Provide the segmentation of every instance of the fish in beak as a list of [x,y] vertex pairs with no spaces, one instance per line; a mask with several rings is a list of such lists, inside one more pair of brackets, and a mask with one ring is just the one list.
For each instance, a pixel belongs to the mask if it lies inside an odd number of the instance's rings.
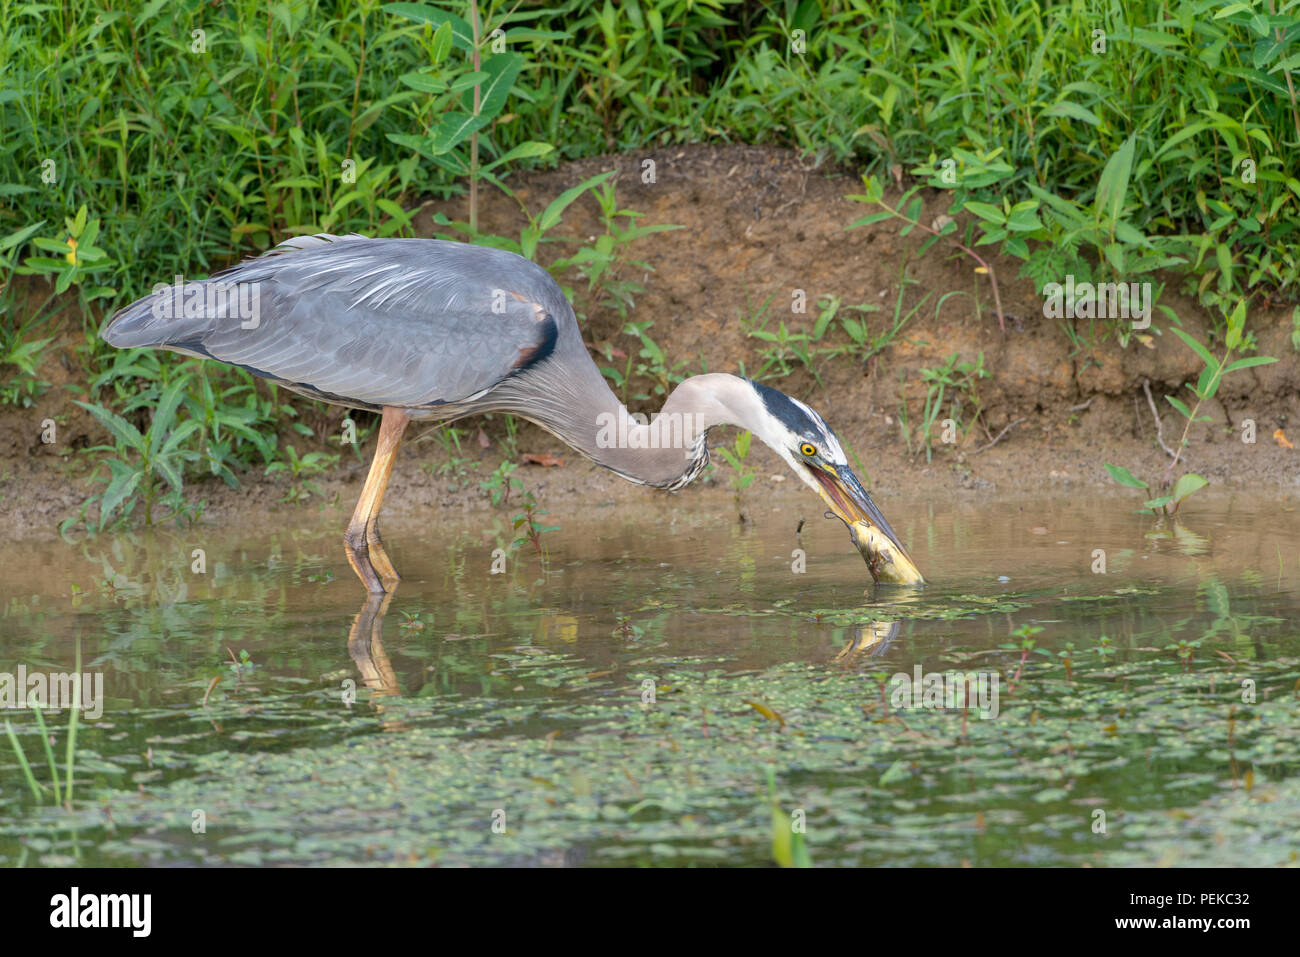
[[919,585],[924,583],[924,579],[895,533],[856,476],[847,466],[835,466],[818,464],[808,465],[818,484],[818,491],[829,507],[849,528],[852,541],[866,562],[874,581]]

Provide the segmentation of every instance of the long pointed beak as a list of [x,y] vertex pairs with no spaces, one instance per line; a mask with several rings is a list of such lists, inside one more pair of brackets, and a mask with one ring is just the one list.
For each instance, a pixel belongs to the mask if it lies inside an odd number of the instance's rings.
[[809,467],[819,484],[819,491],[831,510],[849,527],[852,540],[866,562],[874,580],[910,584],[924,584],[924,579],[896,534],[853,472],[846,465],[835,468]]

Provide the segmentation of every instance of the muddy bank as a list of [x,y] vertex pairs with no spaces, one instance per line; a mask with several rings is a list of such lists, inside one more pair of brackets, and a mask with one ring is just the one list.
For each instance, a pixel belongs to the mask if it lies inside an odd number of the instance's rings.
[[[1167,457],[1158,445],[1155,406],[1164,443],[1173,446],[1182,420],[1165,401],[1199,373],[1199,359],[1171,333],[1121,349],[1113,339],[1089,344],[1088,320],[1048,320],[1031,281],[1017,278],[1018,261],[994,260],[1008,329],[1000,332],[986,278],[940,243],[920,257],[921,235],[902,237],[889,221],[846,232],[845,226],[872,210],[844,198],[861,187],[850,171],[812,167],[789,151],[749,147],[685,147],[642,154],[588,159],[512,180],[521,200],[536,212],[565,189],[600,170],[616,169],[620,207],[645,214],[639,224],[668,223],[684,227],[636,242],[618,278],[641,285],[629,318],[655,321],[650,333],[684,374],[761,369],[768,343],[751,336],[756,314],[770,297],[767,329],[810,330],[823,295],[879,308],[862,314],[874,336],[889,328],[900,291],[903,313],[920,308],[892,342],[867,361],[841,355],[766,381],[818,408],[860,456],[879,495],[920,488],[931,494],[983,495],[1048,489],[1113,487],[1102,462],[1122,464],[1149,480],[1162,477]],[[1294,442],[1300,429],[1300,363],[1290,343],[1290,309],[1251,314],[1260,354],[1279,357],[1277,363],[1232,374],[1202,411],[1211,421],[1194,425],[1185,464],[1225,488],[1261,487],[1293,497],[1300,492],[1300,452],[1273,437],[1277,430]],[[50,534],[99,485],[86,481],[91,458],[76,452],[107,440],[93,420],[74,404],[80,317],[64,309],[59,347],[47,350],[41,377],[53,383],[31,408],[0,412],[0,509],[9,527],[24,535]],[[453,490],[435,468],[446,458],[424,430],[411,432],[387,499],[390,510],[486,508],[486,494],[477,485],[506,455],[500,422],[487,426],[488,448],[473,440],[464,454],[478,461]],[[944,445],[936,428],[932,457],[909,453],[899,421],[919,422],[927,388],[920,372],[942,365],[955,353],[961,361],[982,362],[988,376],[975,383],[979,419],[957,443]],[[521,468],[519,477],[553,510],[584,500],[634,502],[664,494],[632,486],[578,458],[549,435],[525,423],[516,440],[517,453],[552,453],[563,466]],[[349,510],[366,465],[346,451],[305,507],[281,503],[289,484],[249,471],[235,491],[212,479],[186,486],[191,501],[203,501],[205,519],[263,510],[326,506]],[[609,344],[621,363],[640,348],[615,310],[591,301],[571,274],[588,343]],[[1171,275],[1160,303],[1173,309],[1191,334],[1205,341],[1210,319]],[[488,193],[479,214],[483,231],[516,235],[525,222],[513,200]],[[588,240],[602,231],[596,200],[587,196],[572,207],[555,234]],[[781,496],[802,494],[775,455],[755,445],[760,485]],[[293,398],[322,443],[345,414]],[[422,204],[417,219],[420,235],[433,234],[435,213],[464,219],[464,199]],[[926,195],[925,221],[946,211],[946,197]],[[572,254],[574,244],[544,244],[540,259]],[[56,443],[41,443],[42,421],[58,423]],[[655,160],[656,182],[642,182],[643,160]],[[1255,443],[1240,441],[1246,419],[1255,422]],[[797,289],[808,298],[805,314],[791,311]],[[293,436],[299,451],[329,447]],[[712,474],[715,486],[726,487],[725,465]],[[838,330],[824,344],[848,345]]]

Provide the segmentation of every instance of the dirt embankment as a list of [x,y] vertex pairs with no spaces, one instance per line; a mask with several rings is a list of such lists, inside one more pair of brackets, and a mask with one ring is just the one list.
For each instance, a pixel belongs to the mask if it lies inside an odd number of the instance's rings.
[[[814,361],[816,376],[796,360],[789,375],[768,382],[816,406],[864,460],[872,483],[885,493],[905,487],[945,491],[1026,491],[1059,485],[1111,485],[1101,463],[1114,462],[1155,480],[1166,470],[1151,405],[1160,413],[1162,442],[1173,447],[1183,422],[1162,397],[1182,395],[1201,367],[1193,352],[1167,331],[1121,348],[1112,336],[1095,342],[1088,320],[1046,319],[1042,300],[1015,260],[994,260],[1008,329],[999,331],[988,283],[969,260],[941,242],[920,257],[921,232],[902,238],[895,222],[846,231],[845,226],[872,210],[845,198],[861,184],[845,171],[812,167],[788,151],[751,147],[681,147],[641,154],[593,158],[512,180],[520,198],[535,212],[588,175],[616,168],[620,207],[645,214],[638,224],[667,223],[684,227],[637,241],[631,255],[649,268],[624,265],[618,278],[642,285],[630,318],[655,321],[649,333],[686,372],[760,370],[770,344],[750,335],[765,301],[768,331],[811,332],[821,296],[836,296],[845,307],[867,304],[876,310],[846,314],[865,317],[873,337],[890,328],[901,288],[903,314],[917,312],[890,344],[865,362],[860,354]],[[1300,360],[1290,344],[1290,310],[1251,315],[1260,354],[1279,357],[1278,363],[1232,374],[1201,411],[1210,421],[1194,425],[1186,464],[1220,485],[1300,492],[1300,451],[1273,437],[1279,428],[1292,441],[1300,434]],[[71,401],[78,335],[67,331],[47,354],[41,375],[54,384],[31,409],[0,411],[0,508],[9,527],[28,534],[51,532],[97,485],[86,481],[87,461],[75,451],[106,439],[96,423]],[[979,420],[957,444],[943,445],[936,426],[933,457],[909,454],[899,423],[903,408],[915,428],[928,390],[921,371],[943,366],[954,353],[960,361],[981,361],[988,376],[977,381]],[[477,482],[501,460],[501,442],[465,453],[483,459],[471,479],[453,493],[431,467],[444,460],[437,443],[417,440],[404,449],[387,507],[481,507],[486,499]],[[520,473],[550,503],[578,496],[631,501],[650,494],[589,465],[543,432],[525,423],[516,442],[521,452],[556,453],[566,464]],[[252,471],[233,492],[214,480],[190,489],[209,517],[279,507],[286,485]],[[635,355],[639,347],[615,311],[584,300],[584,285],[572,273],[588,339]],[[317,481],[324,500],[349,509],[365,466],[347,453],[338,469]],[[1160,302],[1176,311],[1185,329],[1205,342],[1210,318],[1170,275]],[[488,192],[479,213],[482,230],[516,236],[525,221],[511,199]],[[553,233],[585,240],[602,232],[596,200],[584,196]],[[422,235],[432,234],[434,212],[465,219],[464,199],[422,205],[416,220]],[[785,469],[762,448],[754,454],[764,482]],[[925,223],[946,211],[946,197],[926,195]],[[322,437],[341,419],[341,412],[312,414]],[[58,422],[57,443],[41,443],[42,421]],[[848,345],[844,332],[835,328],[817,348]],[[574,246],[544,245],[542,260],[574,252]],[[1255,422],[1255,444],[1241,441],[1246,419]],[[645,159],[655,160],[655,182],[642,182]],[[806,312],[794,312],[796,289],[806,294]],[[60,321],[75,329],[80,319],[66,310]],[[1152,333],[1168,325],[1157,310]],[[974,408],[967,394],[963,416],[969,422]]]

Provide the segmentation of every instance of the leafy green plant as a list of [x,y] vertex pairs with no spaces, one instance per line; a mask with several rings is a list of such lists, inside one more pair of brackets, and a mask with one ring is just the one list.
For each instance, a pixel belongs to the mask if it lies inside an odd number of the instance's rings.
[[271,464],[276,457],[275,440],[265,434],[273,427],[272,411],[259,402],[255,385],[250,374],[241,368],[233,370],[236,381],[229,385],[221,385],[210,373],[208,364],[197,362],[192,384],[183,399],[189,418],[200,425],[195,437],[199,459],[212,476],[218,476],[231,488],[239,484],[231,468],[249,464],[245,448],[256,451],[264,464]]
[[246,671],[251,672],[255,667],[248,652],[242,648],[237,658],[232,649],[227,649],[231,659],[230,669],[238,681],[242,681]]
[[[814,363],[818,357],[835,353],[833,349],[818,346],[834,320],[839,308],[839,300],[831,296],[823,305],[809,330],[788,327],[784,319],[779,319],[775,330],[767,328],[771,317],[767,311],[777,293],[772,293],[756,312],[751,308],[749,316],[741,321],[748,337],[768,344],[758,350],[762,365],[752,377],[757,381],[786,378],[798,367],[804,368],[821,387],[822,381]],[[792,318],[791,323],[803,323],[797,318]]]
[[403,620],[399,624],[399,628],[404,630],[421,631],[425,629],[427,623],[419,613],[402,610],[400,614]]
[[522,534],[512,542],[512,547],[517,548],[526,542],[532,544],[539,558],[545,557],[541,539],[544,534],[559,530],[559,526],[545,524],[540,520],[550,513],[541,508],[530,490],[522,490],[521,507],[523,511],[515,515],[512,520],[512,526],[517,532],[522,530]]
[[300,456],[293,445],[286,445],[284,449],[284,458],[270,463],[265,470],[268,476],[283,473],[289,477],[291,484],[281,501],[303,504],[313,495],[321,495],[321,489],[317,484],[309,480],[310,476],[320,475],[339,461],[339,455],[316,451],[312,451]]
[[[900,400],[899,420],[909,452],[912,456],[924,451],[927,461],[931,461],[933,446],[933,430],[946,410],[948,418],[952,418],[957,429],[964,434],[977,422],[981,413],[981,403],[978,392],[978,381],[990,376],[983,364],[983,352],[979,352],[974,362],[959,359],[959,353],[952,353],[941,366],[920,369],[920,376],[927,389],[920,421],[915,431],[917,445],[913,450],[913,441],[906,408],[907,404],[905,394]],[[968,406],[971,410],[968,416],[962,413]]]
[[[978,264],[975,272],[988,275],[1000,328],[1005,332],[1005,321],[995,272],[991,263],[974,250],[973,246],[994,242],[1007,238],[1011,231],[1031,231],[1042,228],[1035,214],[1037,202],[1027,201],[1003,212],[990,205],[977,203],[959,196],[943,220],[935,219],[935,224],[927,225],[921,221],[923,202],[916,194],[922,188],[918,184],[905,191],[894,206],[884,199],[883,187],[874,175],[864,174],[864,193],[847,196],[850,200],[880,207],[880,211],[856,220],[845,228],[850,230],[890,219],[899,219],[903,224],[899,234],[904,237],[917,228],[931,235],[921,247],[921,254],[941,238],[949,238],[952,244]],[[1000,221],[978,241],[973,240],[969,226],[963,239],[957,239],[958,223],[954,216],[965,209],[995,217]],[[1009,173],[1009,167],[1000,163],[996,173],[987,173],[978,179],[983,182],[990,177],[993,183]]]
[[178,421],[177,415],[189,377],[185,375],[177,378],[162,392],[148,428],[142,432],[124,418],[101,406],[83,402],[76,402],[108,430],[115,443],[110,446],[95,446],[86,452],[112,452],[116,457],[101,459],[99,464],[107,469],[107,486],[102,493],[91,497],[86,504],[98,501],[100,518],[94,528],[98,532],[108,527],[120,509],[119,520],[125,520],[141,502],[146,524],[153,525],[153,510],[163,485],[169,486],[177,496],[169,501],[174,517],[182,515],[183,472],[186,464],[199,460],[199,453],[186,447],[186,439],[201,427],[193,420]]
[[489,494],[491,503],[495,508],[507,502],[512,491],[524,492],[523,482],[513,474],[519,466],[507,459],[501,462],[495,470],[484,480],[480,483],[480,487]]
[[[0,323],[0,401],[0,405],[10,405],[29,408],[50,384],[39,377],[38,364],[43,350],[52,342],[53,338],[27,339],[25,327],[9,329],[7,323]],[[0,317],[4,316],[8,307],[6,303],[0,303]]]
[[645,290],[639,283],[617,277],[620,270],[630,267],[647,274],[653,268],[646,262],[629,258],[628,247],[636,241],[654,234],[683,228],[672,224],[653,224],[638,226],[635,221],[646,214],[621,208],[618,202],[614,181],[603,174],[587,181],[600,207],[600,220],[605,230],[590,243],[582,246],[573,256],[556,260],[550,267],[552,274],[561,277],[571,268],[587,281],[586,297],[602,308],[616,312],[625,322],[634,302],[634,297]]
[[[493,171],[513,160],[543,156],[552,151],[550,144],[536,141],[523,141],[485,165],[480,164],[481,132],[501,115],[525,63],[522,54],[501,50],[483,59],[482,43],[506,20],[481,22],[478,0],[466,4],[469,21],[433,6],[410,3],[390,3],[384,10],[428,24],[434,30],[425,36],[431,67],[401,75],[402,83],[426,96],[420,111],[432,121],[425,135],[388,134],[390,140],[409,147],[457,177],[469,178],[469,234],[478,236],[478,185],[481,178],[501,185]],[[513,27],[513,40],[549,38],[555,35]],[[447,58],[453,47],[469,58],[459,62]]]
[[730,484],[733,490],[733,498],[738,514],[739,520],[743,522],[747,520],[742,505],[742,493],[751,485],[757,476],[757,468],[747,463],[752,441],[752,434],[747,431],[741,431],[737,435],[732,447],[720,446],[717,450],[732,470]]
[[1020,656],[1015,673],[1010,680],[1008,693],[1013,692],[1030,654],[1037,653],[1045,655],[1051,655],[1047,650],[1037,648],[1037,636],[1045,629],[1041,626],[1025,624],[1019,627],[1011,632],[1011,637],[1020,640],[998,644],[1000,649],[1019,652]]
[[[1190,407],[1176,396],[1165,396],[1166,400],[1184,419],[1184,427],[1175,449],[1164,448],[1170,457],[1161,486],[1168,493],[1154,496],[1144,502],[1144,509],[1154,513],[1175,514],[1184,499],[1209,484],[1209,480],[1196,473],[1186,472],[1170,487],[1172,474],[1189,445],[1188,438],[1191,427],[1196,421],[1210,421],[1207,416],[1198,416],[1201,405],[1217,393],[1223,377],[1229,373],[1276,362],[1276,358],[1256,355],[1230,361],[1233,352],[1243,344],[1247,306],[1243,298],[1228,316],[1224,355],[1218,359],[1205,345],[1177,326],[1170,328],[1201,360],[1204,365],[1196,383],[1186,385],[1196,402]],[[1124,486],[1151,492],[1151,485],[1135,476],[1126,468],[1105,462],[1105,467],[1115,481]]]
[[467,483],[473,470],[478,468],[479,463],[468,456],[464,456],[461,441],[461,430],[453,425],[443,425],[434,431],[433,435],[440,445],[445,459],[438,463],[426,463],[420,467],[430,474],[447,482],[448,491],[454,492]]
[[85,287],[86,281],[113,267],[113,262],[102,248],[95,245],[100,237],[100,218],[88,218],[88,207],[84,203],[73,217],[65,217],[66,239],[36,236],[30,240],[37,249],[56,254],[52,256],[32,255],[24,259],[22,264],[13,270],[19,275],[44,275],[54,281],[54,295],[62,294],[74,285],[78,287],[83,305],[95,299],[114,295],[117,290],[106,286]]
[[[654,396],[664,400],[677,384],[684,380],[688,363],[681,361],[670,366],[666,353],[647,332],[655,324],[650,320],[630,322],[625,325],[623,333],[636,337],[641,345],[635,356],[629,356],[623,379],[625,392],[624,402],[629,398],[644,401]],[[636,377],[650,382],[648,391],[640,391],[628,395],[627,390]]]

